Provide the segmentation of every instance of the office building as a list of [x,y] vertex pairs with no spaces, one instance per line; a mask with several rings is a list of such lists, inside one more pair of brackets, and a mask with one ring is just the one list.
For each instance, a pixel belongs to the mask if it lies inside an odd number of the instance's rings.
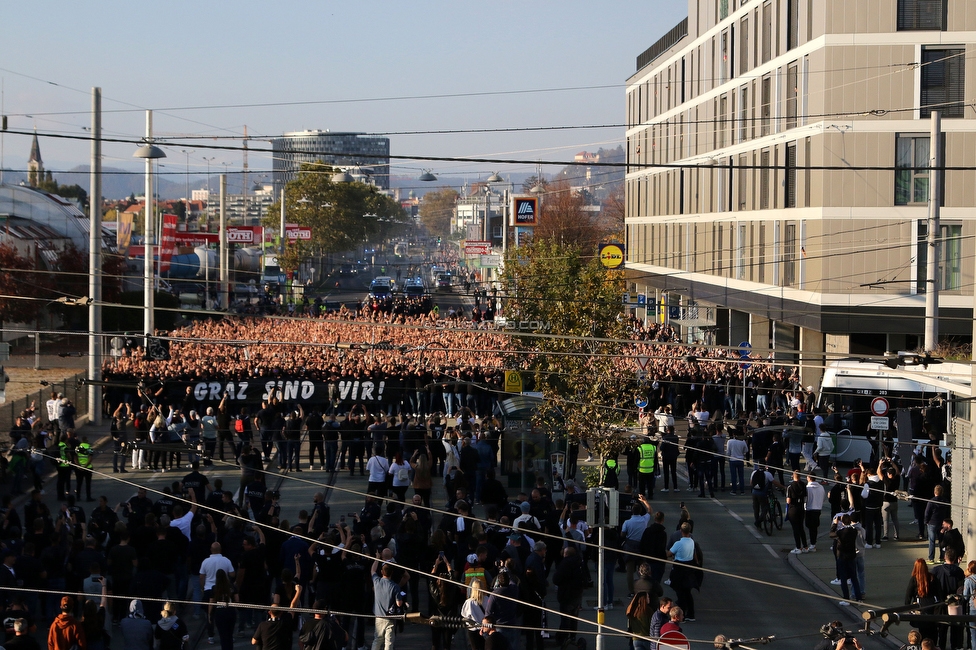
[[380,189],[389,190],[390,141],[387,137],[370,136],[360,133],[310,130],[287,133],[272,140],[273,158],[273,182],[276,196],[287,182],[294,179],[302,163],[312,163],[320,161],[333,166],[347,169],[356,180],[373,183]]
[[748,340],[754,348],[801,352],[805,363],[803,384],[819,380],[818,355],[875,354],[921,347],[924,329],[931,110],[941,111],[946,171],[940,226],[939,283],[940,335],[964,342],[971,341],[974,273],[976,114],[966,103],[976,87],[976,67],[970,59],[976,46],[976,14],[967,0],[688,0],[688,16],[638,57],[637,70],[627,81],[626,253],[630,290],[655,296],[684,339],[733,346]]

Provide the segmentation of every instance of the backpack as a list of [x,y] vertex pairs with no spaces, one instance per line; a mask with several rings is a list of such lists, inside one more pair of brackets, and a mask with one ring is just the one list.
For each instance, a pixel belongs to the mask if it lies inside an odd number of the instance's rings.
[[388,616],[402,616],[406,614],[408,609],[405,601],[403,607],[397,603],[397,598],[401,592],[400,591],[399,587],[396,588],[391,595],[390,601],[386,612]]
[[766,490],[766,479],[765,472],[761,470],[755,470],[751,477],[751,489],[762,492]]
[[245,429],[244,428],[244,422],[243,417],[237,416],[235,420],[234,428],[236,433],[244,433]]
[[315,624],[306,625],[300,636],[301,647],[305,650],[339,650],[340,646],[340,642],[337,638],[338,635],[337,624],[328,618],[316,621]]
[[409,469],[406,467],[399,467],[397,473],[397,477],[398,481],[409,481]]

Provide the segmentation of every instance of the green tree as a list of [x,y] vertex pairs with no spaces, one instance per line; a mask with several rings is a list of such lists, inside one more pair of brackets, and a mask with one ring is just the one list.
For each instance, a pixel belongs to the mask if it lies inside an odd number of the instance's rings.
[[[351,250],[380,235],[388,235],[395,227],[406,223],[405,213],[395,200],[379,192],[376,186],[359,182],[345,183],[333,183],[331,177],[335,170],[322,162],[302,165],[296,179],[287,184],[285,190],[286,222],[311,228],[311,241],[288,243],[284,257],[279,260],[282,269],[293,270],[315,250],[325,253]],[[267,216],[263,221],[264,226],[278,229],[280,222],[280,200],[268,208]]]
[[87,201],[87,192],[80,186],[76,184],[68,186],[59,184],[49,175],[37,183],[37,189],[66,198],[77,199],[81,205],[85,205]]
[[635,379],[619,371],[626,321],[621,318],[620,299],[624,286],[622,272],[604,270],[597,257],[573,245],[562,245],[553,239],[535,239],[531,244],[508,251],[502,279],[505,296],[503,314],[509,321],[544,323],[548,330],[531,336],[515,334],[512,342],[517,351],[509,360],[510,366],[522,368],[537,391],[543,392],[544,402],[536,421],[554,436],[568,435],[575,440],[588,438],[598,453],[613,453],[625,447],[625,440],[615,433],[614,426],[623,419],[623,408],[631,403]]
[[451,223],[454,216],[455,208],[459,196],[458,192],[450,188],[443,188],[425,193],[420,202],[419,209],[419,216],[422,224],[432,236],[448,237],[451,232]]

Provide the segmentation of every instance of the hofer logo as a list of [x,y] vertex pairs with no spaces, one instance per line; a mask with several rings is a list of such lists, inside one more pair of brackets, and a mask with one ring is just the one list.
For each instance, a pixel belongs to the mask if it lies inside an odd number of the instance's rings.
[[535,197],[514,197],[513,202],[514,225],[519,226],[536,226],[538,217],[538,199]]

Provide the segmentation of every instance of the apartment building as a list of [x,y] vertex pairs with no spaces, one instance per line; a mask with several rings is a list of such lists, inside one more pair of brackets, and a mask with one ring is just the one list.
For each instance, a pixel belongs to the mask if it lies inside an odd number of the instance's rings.
[[626,238],[630,291],[649,293],[686,340],[732,345],[748,340],[756,349],[799,350],[807,360],[822,354],[875,354],[920,346],[924,327],[931,110],[940,110],[945,159],[938,273],[941,336],[971,341],[976,223],[976,110],[971,104],[976,86],[976,8],[968,0],[689,0],[687,17],[637,58],[637,71],[627,82]]
[[346,169],[356,180],[375,183],[382,190],[389,190],[390,138],[351,132],[332,132],[325,130],[308,130],[287,133],[272,139],[273,161],[273,183],[276,197],[287,182],[296,178],[302,163],[312,163],[320,161],[330,165]]

